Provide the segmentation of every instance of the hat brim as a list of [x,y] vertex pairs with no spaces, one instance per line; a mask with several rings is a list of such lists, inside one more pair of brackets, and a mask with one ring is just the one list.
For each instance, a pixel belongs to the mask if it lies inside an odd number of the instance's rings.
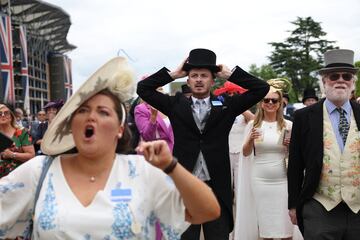
[[71,124],[70,122],[72,114],[85,102],[99,92],[105,89],[109,89],[113,93],[123,102],[131,98],[135,90],[133,71],[128,64],[125,58],[118,57],[109,61],[94,73],[67,101],[52,121],[44,135],[41,145],[41,149],[44,154],[51,155],[57,155],[65,152],[75,147],[75,143],[71,131]]
[[324,74],[337,71],[343,71],[350,72],[354,73],[354,74],[358,72],[359,68],[345,67],[331,67],[329,68],[323,68],[318,71],[318,73],[322,75],[323,74]]
[[209,69],[211,72],[215,72],[215,73],[220,71],[220,67],[216,65],[197,65],[186,63],[183,66],[183,70],[188,72],[189,71],[194,68],[200,69],[203,68]]

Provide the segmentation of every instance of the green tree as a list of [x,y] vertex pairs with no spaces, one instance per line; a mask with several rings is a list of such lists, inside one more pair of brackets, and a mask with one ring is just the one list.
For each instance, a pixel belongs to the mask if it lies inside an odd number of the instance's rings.
[[267,64],[268,65],[262,65],[259,67],[258,68],[256,64],[251,64],[250,66],[249,73],[262,79],[267,81],[267,80],[275,78],[278,78],[278,75],[271,66]]
[[[356,97],[360,97],[360,71],[358,71],[357,76],[357,81],[355,83],[355,95]],[[355,67],[360,68],[360,61],[356,61],[358,62],[355,62]]]
[[219,78],[215,78],[214,81],[215,82],[211,89],[212,93],[215,89],[217,89],[223,86],[226,81],[226,79]]
[[269,57],[270,64],[278,75],[290,78],[293,85],[294,92],[297,99],[302,93],[305,88],[314,88],[318,87],[317,79],[314,72],[323,66],[323,54],[328,50],[336,48],[333,44],[336,41],[329,41],[325,39],[326,34],[322,29],[319,22],[315,22],[311,17],[302,18],[298,16],[295,21],[290,23],[295,24],[295,29],[290,31],[290,36],[283,42],[273,42],[269,43],[274,49]]

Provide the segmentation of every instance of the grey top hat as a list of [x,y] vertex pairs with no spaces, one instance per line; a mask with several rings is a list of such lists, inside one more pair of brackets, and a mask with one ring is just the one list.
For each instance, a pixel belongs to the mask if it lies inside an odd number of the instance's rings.
[[324,55],[325,67],[319,70],[319,73],[322,74],[329,72],[338,71],[345,71],[355,73],[359,70],[358,69],[354,67],[354,53],[352,50],[342,49],[333,49],[335,50],[330,50],[324,53]]

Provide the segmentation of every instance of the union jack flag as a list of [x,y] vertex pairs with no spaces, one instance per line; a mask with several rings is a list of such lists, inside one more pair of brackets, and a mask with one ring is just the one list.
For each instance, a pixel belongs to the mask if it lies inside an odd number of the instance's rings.
[[0,13],[0,42],[1,74],[4,93],[0,93],[4,96],[4,101],[10,103],[14,104],[15,102],[14,80],[13,79],[13,58],[12,53],[13,49],[12,44],[12,37],[11,20],[9,16]]
[[23,88],[23,97],[22,95],[24,102],[24,108],[28,113],[30,110],[29,87],[28,63],[27,40],[26,35],[26,30],[25,26],[21,25],[19,27],[20,42],[21,48],[21,73],[22,79],[21,84]]

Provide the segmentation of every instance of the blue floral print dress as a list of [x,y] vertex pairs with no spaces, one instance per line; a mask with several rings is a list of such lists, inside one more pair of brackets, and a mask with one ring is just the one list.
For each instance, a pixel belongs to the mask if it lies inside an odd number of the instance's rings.
[[[159,221],[165,239],[173,240],[180,239],[181,234],[190,225],[185,220],[185,209],[182,199],[171,178],[158,169],[150,165],[142,156],[134,155],[117,155],[110,174],[104,189],[96,194],[90,205],[84,207],[74,194],[67,183],[62,171],[60,157],[55,158],[48,172],[43,184],[36,207],[34,219],[33,239],[75,239],[84,240],[99,239],[110,240],[155,239],[155,222]],[[0,180],[0,239],[11,238],[18,236],[25,236],[28,230],[37,185],[46,156],[38,156],[23,164],[7,176]]]

